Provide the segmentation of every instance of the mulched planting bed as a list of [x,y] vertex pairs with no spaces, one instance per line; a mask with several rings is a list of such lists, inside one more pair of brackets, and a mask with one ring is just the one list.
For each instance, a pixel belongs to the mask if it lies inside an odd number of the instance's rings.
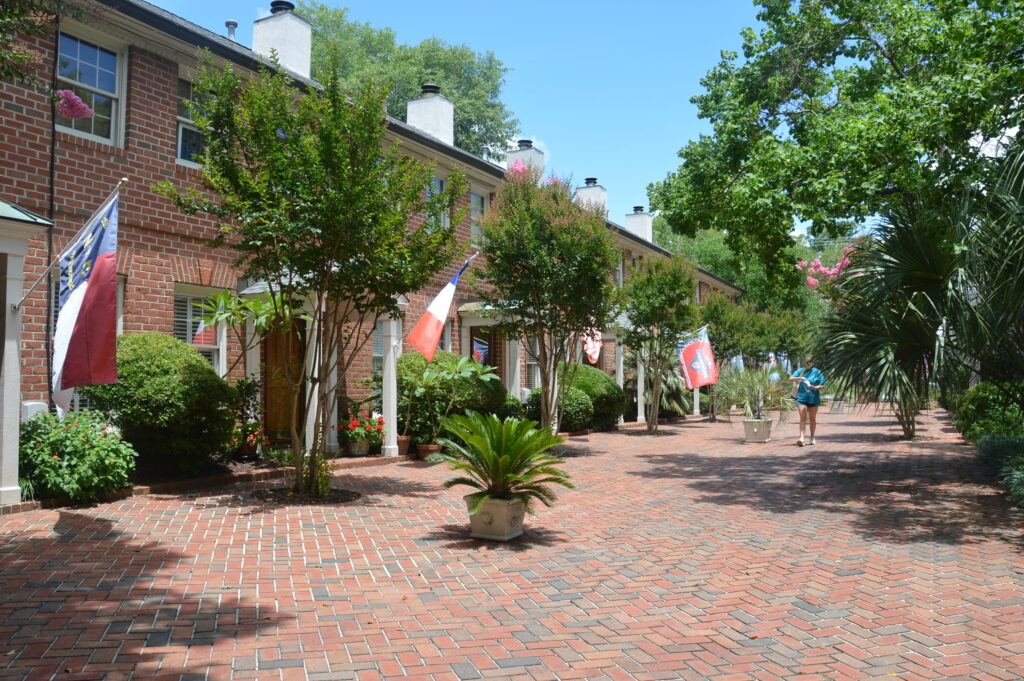
[[295,505],[339,504],[346,503],[359,499],[362,495],[357,492],[347,490],[331,488],[325,496],[320,498],[307,495],[296,494],[288,487],[255,488],[250,494],[256,499],[268,503]]

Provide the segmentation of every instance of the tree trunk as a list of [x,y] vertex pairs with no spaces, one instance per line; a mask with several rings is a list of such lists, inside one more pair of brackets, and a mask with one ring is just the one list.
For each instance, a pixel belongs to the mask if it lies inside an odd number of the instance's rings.
[[[646,406],[647,418],[646,428],[647,432],[652,434],[657,433],[659,423],[661,390],[662,376],[660,371],[655,370],[650,373],[654,374],[651,380],[651,397]],[[655,367],[650,368],[655,369]]]

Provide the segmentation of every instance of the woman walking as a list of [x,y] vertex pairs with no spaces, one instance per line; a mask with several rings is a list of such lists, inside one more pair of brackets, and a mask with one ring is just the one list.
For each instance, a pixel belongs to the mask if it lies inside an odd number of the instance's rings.
[[790,376],[789,381],[797,383],[796,398],[800,419],[799,430],[800,434],[796,444],[801,447],[805,445],[805,424],[809,422],[810,439],[809,444],[815,446],[816,416],[821,400],[820,390],[824,387],[825,381],[824,375],[814,364],[813,357],[809,355],[804,357],[803,368],[799,369]]

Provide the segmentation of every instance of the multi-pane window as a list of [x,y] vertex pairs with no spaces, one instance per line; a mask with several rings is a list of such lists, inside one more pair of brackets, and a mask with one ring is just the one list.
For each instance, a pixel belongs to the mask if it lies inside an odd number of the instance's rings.
[[198,163],[205,147],[202,135],[198,129],[192,124],[192,115],[190,103],[194,101],[193,83],[183,79],[178,79],[178,97],[177,112],[178,122],[177,159],[192,163]]
[[480,223],[487,209],[487,196],[475,193],[470,193],[470,210],[471,240],[473,246],[480,246],[482,243],[482,231]]
[[450,352],[452,351],[452,319],[446,319],[443,329],[440,346],[442,350]]
[[[426,191],[428,201],[443,192],[445,188],[445,180],[440,178],[434,177],[428,185]],[[427,226],[428,231],[437,228],[445,228],[449,226],[450,216],[445,212],[438,217],[432,217],[428,219]]]
[[624,261],[624,257],[620,255],[615,271],[615,284],[617,288],[622,288],[624,283],[624,269],[625,265]]
[[536,337],[530,337],[528,340],[528,346],[526,354],[526,370],[525,383],[528,391],[540,386],[540,367],[537,359],[539,352],[539,347]]
[[375,376],[383,373],[384,361],[384,321],[380,320],[376,324],[372,332],[372,371]]
[[202,322],[202,317],[209,313],[198,305],[204,301],[204,297],[175,294],[174,301],[173,335],[176,338],[190,344],[206,358],[219,373],[223,373],[222,363],[223,349],[222,336],[216,327],[208,326]]
[[118,57],[116,53],[80,39],[61,33],[59,37],[58,78],[58,89],[70,89],[94,111],[91,117],[72,119],[57,116],[57,125],[72,130],[109,141],[114,141],[119,102],[118,81]]

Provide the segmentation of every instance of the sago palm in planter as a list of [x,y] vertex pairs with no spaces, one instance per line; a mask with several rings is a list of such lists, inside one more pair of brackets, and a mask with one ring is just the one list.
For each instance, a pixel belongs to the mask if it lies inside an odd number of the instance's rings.
[[471,535],[475,538],[505,541],[522,534],[525,513],[534,513],[535,500],[549,506],[557,499],[551,487],[555,485],[572,488],[568,473],[556,467],[565,462],[545,452],[564,441],[545,429],[537,429],[537,422],[512,418],[501,420],[495,415],[484,415],[471,411],[464,415],[454,415],[444,419],[444,428],[453,438],[440,440],[446,451],[431,456],[429,460],[447,462],[454,471],[464,474],[444,482],[446,488],[464,484],[478,490],[464,497],[470,515]]
[[772,422],[769,412],[778,412],[780,425],[797,406],[791,394],[791,384],[784,380],[772,380],[771,373],[777,369],[748,369],[742,371],[730,370],[723,373],[714,391],[717,408],[726,413],[731,405],[739,405],[745,412],[744,426],[745,440],[749,442],[766,442],[770,440]]

